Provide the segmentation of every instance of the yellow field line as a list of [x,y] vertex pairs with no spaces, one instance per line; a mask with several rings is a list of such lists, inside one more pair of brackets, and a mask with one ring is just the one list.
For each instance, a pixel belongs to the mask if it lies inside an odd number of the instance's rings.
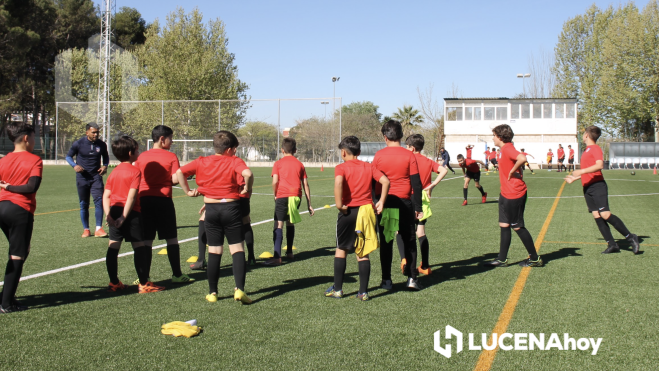
[[[77,211],[81,210],[79,208],[75,209],[65,210],[49,212],[41,213],[34,214],[34,216],[46,215],[51,214],[61,213],[66,212]],[[94,209],[96,207],[90,207],[90,209]]]
[[[598,245],[607,245],[607,243],[605,242],[577,242],[557,241],[544,241],[545,243],[554,244],[577,244]],[[643,243],[643,246],[646,246],[659,247],[659,245],[655,244],[649,244]]]
[[[501,334],[505,333],[514,313],[516,307],[526,282],[531,269],[530,267],[524,267],[521,271],[516,281],[512,291],[500,315],[492,333]],[[539,252],[556,209],[560,200],[560,197],[567,183],[564,181],[555,199],[547,217],[535,242],[537,251]],[[488,371],[491,367],[496,355],[498,349],[498,345],[494,350],[483,350],[480,355],[474,370],[483,371]],[[492,343],[492,336],[490,336],[489,342]]]

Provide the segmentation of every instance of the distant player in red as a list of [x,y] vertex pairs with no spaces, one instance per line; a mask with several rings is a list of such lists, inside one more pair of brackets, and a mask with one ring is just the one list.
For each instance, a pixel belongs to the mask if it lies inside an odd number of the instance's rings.
[[507,257],[511,242],[511,228],[515,231],[527,250],[529,257],[518,264],[523,267],[538,267],[543,265],[543,261],[538,255],[530,232],[525,228],[524,215],[527,197],[527,189],[520,167],[527,161],[526,156],[516,150],[512,142],[514,134],[509,125],[505,124],[493,128],[493,140],[495,145],[501,149],[501,159],[499,163],[499,177],[501,185],[501,191],[499,199],[499,224],[501,231],[499,256],[495,260],[485,263],[486,266],[497,267],[508,267]]
[[587,146],[586,150],[581,154],[581,170],[576,170],[564,179],[570,184],[576,180],[581,179],[584,195],[589,212],[591,212],[602,235],[608,246],[602,253],[605,254],[620,252],[620,249],[612,235],[609,224],[614,227],[617,231],[627,239],[632,246],[634,254],[639,254],[640,246],[638,236],[629,231],[621,219],[611,213],[608,203],[608,188],[603,176],[602,171],[604,165],[603,158],[603,153],[601,149],[596,143],[601,135],[601,129],[596,126],[591,126],[585,129],[583,136],[583,140]]
[[[381,249],[380,254],[382,274],[381,287],[386,290],[394,289],[391,277],[391,267],[393,256],[393,242],[396,230],[402,237],[407,270],[403,273],[408,276],[406,287],[410,289],[417,290],[422,289],[417,280],[418,272],[416,268],[417,252],[415,229],[416,220],[423,220],[422,195],[422,185],[416,158],[414,154],[401,146],[401,140],[403,136],[402,126],[398,121],[389,120],[382,126],[381,131],[386,147],[378,151],[374,156],[373,165],[387,177],[391,184],[382,215],[378,216],[379,233]],[[398,209],[398,229],[392,229],[395,222],[395,209]],[[379,200],[380,190],[376,188],[376,199]]]
[[575,152],[574,149],[571,148],[571,145],[568,145],[569,152],[568,163],[568,167],[567,171],[574,170],[575,170],[574,163]]
[[[382,188],[382,195],[375,207],[376,214],[381,213],[388,194],[390,183],[386,176],[376,169],[369,163],[358,160],[361,144],[358,138],[354,136],[348,136],[343,139],[339,146],[344,163],[337,165],[335,169],[335,178],[334,193],[336,206],[339,211],[336,227],[336,246],[334,262],[334,284],[324,292],[326,297],[343,298],[343,283],[346,267],[346,256],[351,251],[356,251],[356,242],[359,237],[356,232],[358,227],[365,239],[370,238],[377,246],[376,219],[373,211],[372,192],[372,181],[379,182]],[[371,267],[367,252],[363,251],[357,258],[358,262],[359,286],[357,298],[363,301],[369,300],[368,287]],[[366,236],[366,229],[370,229],[370,236]],[[357,218],[361,213],[363,220]]]
[[495,170],[497,170],[498,169],[497,164],[497,151],[494,149],[489,153],[488,158],[494,169]]
[[484,154],[485,162],[485,167],[486,171],[489,171],[489,165],[490,155],[490,151],[489,147],[486,147],[486,151],[482,154]]
[[557,154],[558,160],[558,172],[560,172],[565,169],[564,163],[565,157],[565,153],[563,148],[561,144],[558,144]]
[[500,149],[496,149],[495,160],[495,170],[498,171],[499,171],[498,163],[500,160],[501,154]]
[[552,167],[552,163],[554,155],[550,147],[548,154],[547,152],[547,157],[548,171],[551,171]]
[[[234,293],[234,300],[247,304],[251,303],[251,299],[245,294],[246,264],[243,244],[242,221],[240,205],[240,194],[246,194],[252,192],[253,176],[251,170],[247,167],[243,160],[235,156],[236,149],[239,143],[235,135],[227,131],[218,131],[213,138],[213,144],[216,154],[211,156],[201,157],[182,167],[177,172],[178,182],[189,197],[203,195],[206,209],[205,214],[205,227],[208,243],[208,261],[207,270],[209,290],[206,300],[210,302],[217,302],[218,286],[221,260],[225,236],[228,243],[230,252],[232,256],[232,266],[235,284]],[[190,190],[186,174],[196,174],[196,180],[199,190]],[[239,177],[244,177],[245,183],[244,187],[239,185]]]
[[474,147],[474,145],[468,144],[465,149],[466,151],[467,160],[472,158],[472,151]]
[[478,189],[482,196],[482,203],[485,203],[487,198],[487,193],[480,184],[480,179],[481,173],[480,168],[478,164],[485,165],[482,161],[478,160],[466,159],[460,153],[457,157],[458,162],[463,171],[464,176],[465,178],[464,182],[463,191],[464,200],[462,206],[466,206],[468,204],[467,200],[468,194],[468,189],[469,183],[473,178],[475,186]]
[[141,173],[139,169],[131,164],[138,159],[139,153],[138,143],[132,138],[125,135],[112,142],[112,151],[115,157],[121,162],[111,173],[108,179],[103,196],[103,206],[109,228],[109,245],[106,256],[106,265],[110,281],[108,292],[115,292],[127,288],[118,278],[118,254],[123,240],[131,243],[134,250],[134,262],[138,277],[138,293],[148,293],[162,291],[164,287],[156,285],[149,281],[152,256],[152,248],[144,244],[143,220],[138,193],[141,180]]
[[[275,196],[275,209],[273,235],[274,249],[273,257],[262,264],[269,266],[276,266],[281,265],[281,252],[283,240],[283,227],[286,223],[287,258],[293,260],[293,246],[295,233],[294,218],[299,218],[300,197],[302,196],[302,188],[304,188],[308,211],[310,216],[314,216],[314,210],[311,204],[310,197],[310,190],[304,165],[294,156],[297,151],[295,138],[284,138],[282,145],[282,149],[283,157],[274,164],[272,172],[272,182],[273,192]],[[290,210],[297,215],[292,215]]]
[[134,165],[140,169],[142,176],[139,191],[139,195],[144,227],[144,244],[151,249],[157,233],[159,240],[166,240],[167,246],[167,255],[172,271],[172,283],[186,283],[194,281],[187,275],[182,273],[180,265],[180,250],[177,233],[176,212],[172,198],[172,185],[179,183],[175,173],[180,167],[177,155],[169,151],[173,141],[173,130],[165,125],[158,125],[152,131],[153,149],[141,153]]
[[[242,221],[242,233],[248,253],[247,264],[251,266],[256,266],[256,259],[254,253],[254,237],[251,222],[251,206],[250,204],[252,192],[242,194],[241,192],[240,201]],[[245,179],[241,177],[238,177],[239,186],[244,187],[245,185]]]
[[40,157],[31,153],[35,146],[34,129],[32,125],[21,123],[11,123],[5,128],[8,138],[14,143],[14,151],[9,153],[0,160],[0,223],[0,227],[8,240],[9,248],[9,255],[4,278],[4,282],[0,307],[0,314],[6,314],[27,309],[15,297],[25,261],[29,253],[36,207],[36,193],[39,188],[42,178],[43,163]]
[[[527,167],[531,170],[531,174],[535,174],[532,168],[528,162],[528,161],[526,161],[521,167],[522,172],[524,169],[525,171],[525,167]],[[534,156],[533,156],[528,153],[526,153],[524,148],[521,148],[520,153],[527,157],[527,160],[528,160],[528,157],[534,158]]]

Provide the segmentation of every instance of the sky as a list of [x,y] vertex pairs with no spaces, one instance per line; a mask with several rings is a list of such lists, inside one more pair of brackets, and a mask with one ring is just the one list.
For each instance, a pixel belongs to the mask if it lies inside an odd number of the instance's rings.
[[[593,4],[601,7],[618,6],[621,1],[557,0],[551,2],[517,1],[311,1],[142,0],[138,1],[116,0],[117,10],[124,6],[135,7],[149,24],[159,18],[162,24],[168,14],[178,7],[183,7],[187,13],[196,7],[203,13],[205,20],[220,18],[225,23],[230,52],[235,53],[240,79],[249,85],[248,95],[255,99],[284,98],[324,98],[334,96],[332,76],[341,77],[336,84],[336,96],[345,104],[356,101],[373,101],[384,115],[389,115],[405,104],[419,106],[417,87],[424,89],[432,85],[440,104],[455,84],[464,97],[512,97],[522,91],[522,83],[516,74],[528,72],[528,59],[531,54],[538,55],[541,51],[552,52],[564,23],[569,19],[583,13]],[[321,116],[325,107],[317,102],[313,103]],[[648,1],[636,1],[641,9]]]

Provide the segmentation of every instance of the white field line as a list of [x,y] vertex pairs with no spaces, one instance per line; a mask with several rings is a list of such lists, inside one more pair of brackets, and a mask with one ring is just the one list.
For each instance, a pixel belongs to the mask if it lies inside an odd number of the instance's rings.
[[[105,258],[98,259],[56,269],[34,274],[27,276],[21,277],[20,281],[23,281],[31,279],[45,276],[78,268],[98,263],[104,262],[107,259]],[[250,224],[253,226],[259,225],[274,221],[274,219],[269,219]],[[198,239],[198,237],[190,238],[178,241],[180,245],[181,244],[187,242],[193,241]],[[130,251],[125,253],[119,254],[118,257],[122,257],[132,255],[134,254],[134,251]],[[154,246],[152,248],[153,250],[167,246],[165,243],[160,245]],[[326,208],[324,207],[314,209],[314,211],[318,211]],[[299,214],[304,214],[309,213],[309,211],[304,211]],[[0,286],[3,286],[4,282],[0,282]],[[332,207],[336,205],[334,204],[329,206]]]

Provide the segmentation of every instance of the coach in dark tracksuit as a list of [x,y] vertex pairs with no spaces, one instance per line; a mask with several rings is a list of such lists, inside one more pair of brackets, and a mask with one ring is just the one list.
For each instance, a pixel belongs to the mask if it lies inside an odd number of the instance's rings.
[[440,151],[441,157],[443,161],[444,166],[446,167],[455,174],[455,171],[451,168],[450,163],[450,156],[448,152],[443,148],[441,148]]
[[[95,123],[86,124],[86,135],[73,143],[66,157],[66,161],[73,167],[76,172],[76,182],[80,204],[80,215],[84,230],[82,237],[89,237],[91,234],[89,228],[89,205],[90,193],[93,198],[95,207],[96,229],[94,235],[96,237],[104,237],[108,235],[102,228],[102,224],[104,217],[102,198],[104,190],[104,185],[102,176],[106,173],[109,162],[109,157],[106,143],[99,139],[99,128]],[[75,163],[73,159],[74,155],[76,158]]]

